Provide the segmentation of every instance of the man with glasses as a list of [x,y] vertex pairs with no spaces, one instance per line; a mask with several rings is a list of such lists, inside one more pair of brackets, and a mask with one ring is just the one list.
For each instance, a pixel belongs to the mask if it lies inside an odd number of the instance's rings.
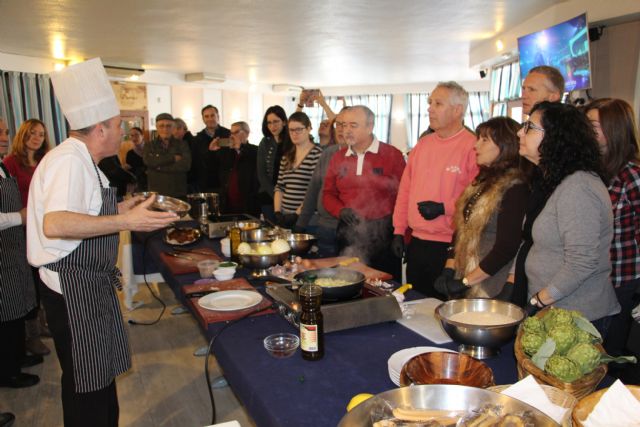
[[[414,288],[429,297],[444,298],[433,287],[434,281],[443,271],[453,233],[453,220],[456,200],[478,173],[474,148],[476,136],[464,127],[463,121],[468,103],[468,92],[456,82],[440,82],[429,97],[429,113],[430,127],[435,132],[422,137],[409,155],[407,167],[403,174],[393,216],[395,234],[392,247],[394,254],[399,257],[406,255],[407,269],[407,282],[413,284]],[[411,228],[411,240],[405,251],[405,233]]]
[[221,148],[218,152],[219,165],[218,169],[220,185],[221,209],[223,213],[247,213],[258,217],[260,209],[259,202],[257,198],[258,189],[257,168],[257,146],[248,143],[250,128],[247,122],[240,121],[232,124],[230,132],[231,147]]
[[384,271],[400,279],[401,261],[390,252],[390,245],[393,233],[391,216],[405,163],[402,153],[391,145],[380,142],[373,133],[374,123],[374,114],[368,107],[360,105],[351,107],[342,113],[342,133],[347,146],[334,154],[330,160],[324,182],[323,197],[323,204],[328,213],[338,220],[337,233],[338,247],[342,255],[356,256],[374,268]]
[[563,96],[565,84],[563,76],[556,68],[543,65],[532,68],[529,72],[522,85],[522,96],[523,114],[528,116],[535,105],[543,101],[560,102]]
[[226,138],[230,138],[230,130],[224,127],[219,124],[219,112],[216,106],[211,105],[207,105],[201,109],[202,119],[205,126],[194,138],[192,146],[192,153],[193,163],[189,176],[190,189],[195,192],[205,192],[212,191],[219,187],[217,164],[218,160],[216,151],[220,148],[219,143],[220,139]]
[[157,192],[163,195],[175,197],[183,197],[187,195],[187,174],[191,165],[191,153],[186,142],[175,138],[173,134],[175,121],[169,113],[161,113],[156,118],[157,138],[144,146],[143,157],[144,162],[147,167],[148,190]]

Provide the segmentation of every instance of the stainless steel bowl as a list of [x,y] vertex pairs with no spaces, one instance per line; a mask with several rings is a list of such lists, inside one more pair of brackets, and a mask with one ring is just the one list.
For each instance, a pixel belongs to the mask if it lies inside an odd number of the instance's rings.
[[[259,255],[243,254],[239,254],[239,262],[245,267],[253,270],[252,276],[259,277],[268,275],[267,269],[275,265],[283,263],[286,261],[289,255],[289,251],[277,254]],[[259,245],[269,245],[269,243],[255,243],[250,245],[254,248]]]
[[262,228],[258,228],[254,229],[241,231],[241,241],[247,243],[270,242],[275,239],[270,229]]
[[194,219],[196,219],[200,216],[201,212],[200,205],[205,204],[207,205],[207,213],[214,216],[219,217],[220,213],[219,197],[219,193],[192,193],[187,195],[187,199],[192,207],[190,212],[190,216]]
[[340,427],[358,427],[371,426],[377,414],[383,415],[385,407],[397,408],[395,407],[429,410],[464,411],[480,408],[486,404],[498,405],[503,407],[502,414],[529,412],[536,426],[559,426],[553,420],[537,409],[523,402],[506,395],[484,389],[457,385],[416,385],[390,390],[379,394],[365,401],[354,408],[343,417],[338,425]]
[[317,240],[315,236],[309,234],[297,233],[292,233],[287,235],[286,239],[289,244],[291,248],[291,257],[306,255],[313,245]]
[[152,209],[159,211],[170,212],[176,213],[181,218],[187,215],[191,207],[188,203],[176,198],[168,196],[160,195],[156,195],[156,201],[151,205]]
[[[445,331],[456,342],[461,344],[459,350],[476,358],[483,359],[495,356],[499,353],[499,348],[515,336],[517,327],[525,317],[525,312],[520,307],[507,302],[491,299],[459,299],[448,301],[439,305],[435,311],[436,318],[439,319]],[[469,324],[450,320],[451,315],[463,312],[487,312],[505,315],[514,318],[513,322],[493,326]]]

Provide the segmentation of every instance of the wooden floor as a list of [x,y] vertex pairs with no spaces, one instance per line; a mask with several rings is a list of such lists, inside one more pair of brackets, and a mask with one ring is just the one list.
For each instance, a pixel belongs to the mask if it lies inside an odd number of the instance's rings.
[[[168,308],[160,322],[154,326],[128,325],[133,356],[133,366],[131,370],[117,379],[117,385],[120,409],[120,426],[143,427],[185,427],[210,425],[211,409],[204,374],[204,358],[191,355],[195,349],[208,344],[191,314],[171,315],[170,310],[177,305],[172,293],[165,284],[159,284],[158,288]],[[23,389],[0,388],[0,411],[12,411],[17,417],[14,427],[55,427],[63,425],[60,395],[60,369],[51,338],[43,340],[52,350],[52,354],[45,357],[45,363],[25,370],[30,373],[39,375],[41,380],[37,386]],[[218,423],[237,419],[243,427],[254,426],[229,387],[214,390]],[[131,318],[145,322],[158,316],[160,306],[150,295],[145,286],[141,285],[136,299],[145,302],[144,306],[130,313],[123,309],[125,320]],[[210,372],[213,378],[221,373],[213,357],[210,362]]]

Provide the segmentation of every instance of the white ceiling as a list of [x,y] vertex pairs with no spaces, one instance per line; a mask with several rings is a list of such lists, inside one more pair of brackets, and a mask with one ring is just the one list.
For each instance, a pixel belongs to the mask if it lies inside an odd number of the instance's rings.
[[100,56],[105,64],[138,67],[153,70],[185,73],[202,71],[227,75],[228,79],[270,84],[279,83],[297,84],[309,87],[397,84],[444,80],[478,80],[478,70],[469,69],[469,47],[506,30],[563,0],[266,0],[110,0],[0,0],[0,52],[39,57],[54,57],[55,38],[60,40],[66,58],[88,58]]

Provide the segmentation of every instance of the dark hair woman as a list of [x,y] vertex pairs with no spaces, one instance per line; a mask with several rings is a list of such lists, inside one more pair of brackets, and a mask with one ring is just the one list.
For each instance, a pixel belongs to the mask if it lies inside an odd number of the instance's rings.
[[614,222],[614,233],[610,253],[612,268],[611,280],[618,300],[621,306],[621,312],[613,318],[605,345],[607,353],[618,356],[623,353],[632,321],[631,312],[634,305],[633,297],[640,285],[640,180],[639,142],[634,110],[625,100],[604,98],[593,101],[585,107],[586,115],[592,124],[601,148],[603,168],[611,200]]
[[287,117],[283,108],[277,104],[268,108],[265,113],[262,124],[262,132],[264,136],[258,146],[257,161],[257,175],[259,183],[259,196],[262,213],[269,221],[275,221],[273,205],[274,190],[279,172],[280,161],[284,152],[290,148],[291,144],[289,137],[287,125]]
[[292,145],[283,155],[280,164],[278,178],[274,194],[274,208],[278,224],[287,228],[293,227],[301,210],[305,195],[314,170],[322,152],[321,148],[313,143],[310,133],[312,128],[311,123],[307,115],[301,112],[295,112],[289,118],[289,133]]
[[609,248],[613,237],[611,203],[603,178],[600,153],[594,130],[584,114],[573,106],[559,103],[543,102],[533,108],[529,119],[518,133],[520,140],[520,154],[536,165],[537,173],[532,184],[532,194],[526,215],[523,231],[524,242],[519,252],[516,264],[516,287],[528,287],[528,309],[532,311],[549,305],[582,312],[605,337],[612,315],[619,313],[620,308],[610,282],[611,264],[609,260]]
[[480,171],[476,178],[465,190],[457,201],[454,219],[456,232],[453,239],[453,245],[441,276],[435,282],[436,290],[450,297],[485,298],[497,298],[510,301],[513,279],[508,276],[521,241],[521,226],[529,193],[520,168],[519,145],[517,134],[520,125],[509,117],[495,117],[479,125],[476,130],[477,140],[475,145],[476,159]]

